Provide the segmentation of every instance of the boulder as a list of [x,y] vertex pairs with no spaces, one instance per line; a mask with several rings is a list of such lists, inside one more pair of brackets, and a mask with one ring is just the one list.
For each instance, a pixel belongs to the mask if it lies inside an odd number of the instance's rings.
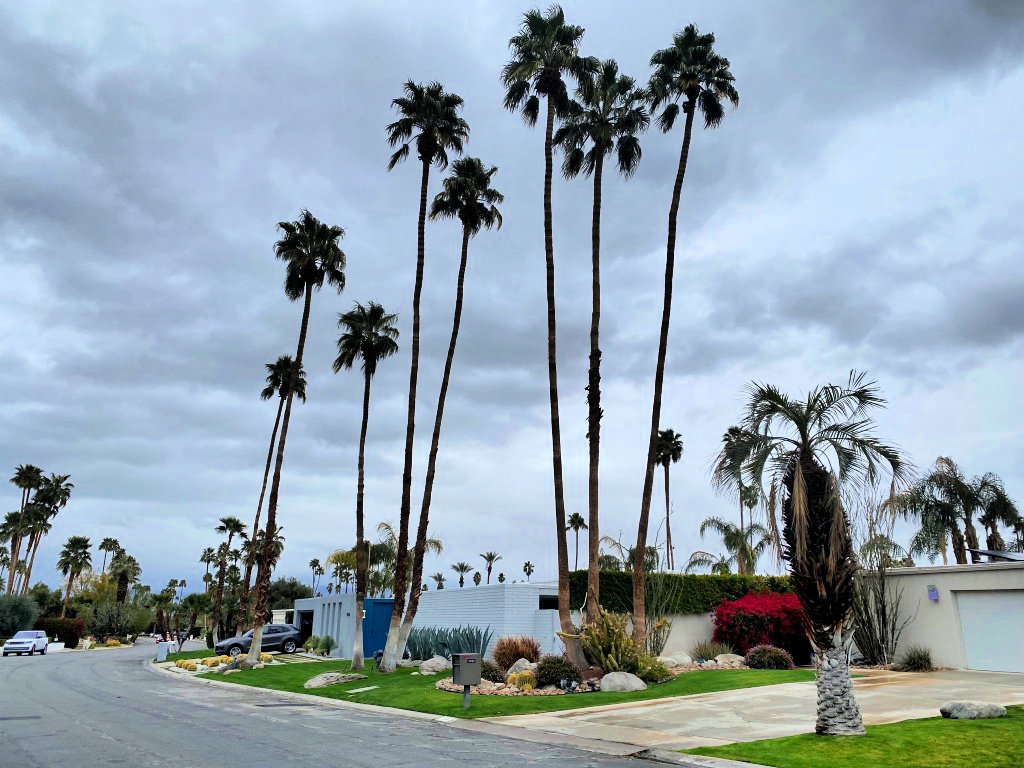
[[673,655],[673,657],[676,663],[676,666],[690,666],[694,664],[693,660],[688,654],[682,653],[677,653]]
[[237,673],[241,671],[237,668],[232,668],[230,669],[226,669],[222,674],[227,675]]
[[656,657],[656,661],[671,669],[674,667],[679,666],[679,663],[675,657],[661,656]]
[[743,664],[744,660],[744,657],[736,654],[720,654],[715,657],[715,661],[724,666],[728,666],[736,664]]
[[491,681],[484,679],[482,679],[480,683],[476,687],[480,690],[490,690],[495,688],[495,684]]
[[524,658],[521,658],[513,664],[507,671],[507,675],[516,674],[520,672],[525,671],[535,672],[537,668],[537,664],[531,662]]
[[979,719],[991,719],[1005,717],[1007,713],[1005,707],[987,702],[969,701],[951,701],[943,704],[940,708],[941,715],[945,718],[974,720]]
[[451,661],[440,656],[435,656],[423,662],[419,666],[419,672],[423,675],[433,675],[451,669],[452,665]]
[[639,677],[630,673],[618,671],[605,674],[601,679],[601,690],[607,692],[625,692],[646,690],[647,686]]
[[343,683],[366,679],[366,676],[358,673],[348,673],[328,672],[317,675],[306,681],[303,687],[307,689],[311,689],[320,688]]

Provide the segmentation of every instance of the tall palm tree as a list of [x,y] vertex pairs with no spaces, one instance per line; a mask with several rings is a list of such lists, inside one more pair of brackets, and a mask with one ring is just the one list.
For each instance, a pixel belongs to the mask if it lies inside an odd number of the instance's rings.
[[652,402],[652,415],[637,537],[636,556],[633,566],[633,633],[637,643],[641,641],[646,627],[645,604],[645,576],[641,554],[646,546],[660,423],[664,377],[671,312],[678,210],[690,146],[694,116],[699,108],[704,118],[705,128],[718,127],[724,116],[723,99],[738,105],[738,93],[734,87],[728,59],[719,56],[713,52],[714,34],[701,34],[692,23],[675,35],[671,47],[657,51],[652,57],[651,66],[655,69],[649,84],[653,111],[664,106],[658,118],[659,128],[666,133],[672,128],[681,109],[686,115],[683,141],[669,210],[662,314]]
[[618,171],[628,180],[639,165],[642,153],[638,136],[649,124],[645,91],[637,87],[634,79],[619,73],[617,62],[610,59],[601,63],[596,73],[582,77],[574,99],[568,103],[563,125],[554,133],[553,144],[564,149],[562,170],[566,178],[576,178],[581,172],[588,177],[593,176],[592,238],[592,304],[587,394],[589,463],[588,488],[589,551],[586,614],[592,620],[597,616],[599,604],[599,571],[597,567],[599,532],[599,477],[601,402],[600,397],[600,367],[602,355],[600,345],[601,290],[600,265],[602,193],[604,158],[615,151]]
[[316,588],[316,580],[318,572],[321,568],[321,564],[319,558],[314,558],[310,560],[309,565],[312,573],[311,588],[315,594]]
[[792,585],[801,605],[806,631],[815,653],[818,693],[818,716],[815,730],[820,734],[842,735],[864,732],[859,709],[853,695],[847,656],[853,640],[852,608],[858,564],[840,491],[878,482],[883,469],[890,473],[894,487],[905,482],[910,469],[898,450],[874,437],[871,411],[886,404],[875,383],[852,371],[845,386],[829,385],[813,388],[803,400],[792,398],[771,385],[748,384],[740,438],[721,450],[734,452],[732,457],[719,454],[718,463],[742,459],[744,478],[763,490],[768,481],[768,515],[775,518],[777,497],[782,493],[784,556],[789,563]]
[[729,556],[728,561],[736,564],[739,575],[753,575],[756,570],[756,565],[762,554],[773,545],[771,534],[765,526],[753,523],[744,529],[719,517],[712,516],[705,519],[700,526],[700,534],[702,538],[710,529],[722,537],[724,547]]
[[479,556],[485,561],[486,567],[486,583],[489,584],[493,566],[497,562],[503,558],[498,553],[491,551],[487,551]]
[[18,591],[22,596],[28,593],[36,553],[41,541],[52,529],[51,517],[49,508],[43,504],[32,501],[26,507],[22,516],[23,522],[27,529],[26,567],[18,586]]
[[986,530],[986,548],[992,551],[1006,551],[1006,543],[999,529],[1000,524],[1011,530],[1022,520],[1020,512],[1011,498],[1007,495],[1002,480],[994,473],[987,473],[976,479],[979,498],[982,510],[979,520]]
[[121,546],[117,540],[111,537],[104,537],[98,547],[98,551],[103,552],[103,557],[101,573],[106,573],[106,563],[108,554],[112,555],[121,550]]
[[378,670],[390,674],[397,664],[399,640],[406,601],[407,573],[407,553],[411,512],[412,472],[420,339],[420,309],[425,257],[425,224],[427,216],[429,174],[432,165],[444,170],[447,166],[450,152],[459,156],[469,136],[469,124],[459,115],[464,101],[457,94],[446,92],[440,83],[432,82],[425,85],[407,81],[403,87],[403,95],[393,100],[392,105],[398,114],[398,119],[386,127],[390,147],[399,147],[391,157],[388,166],[389,171],[409,157],[413,144],[421,166],[419,206],[417,225],[417,257],[412,312],[412,328],[407,420],[405,439],[402,492],[399,519],[399,541],[392,617],[382,661]]
[[[49,477],[43,478],[33,498],[31,504],[44,509],[48,520],[52,520],[67,504],[74,486],[70,481],[70,475],[59,475],[51,473]],[[27,572],[23,581],[22,594],[27,594],[35,558],[43,537],[48,533],[52,526],[48,523],[37,525],[35,533],[31,546],[31,555],[26,551],[29,562]]]
[[[285,402],[292,387],[296,397],[304,403],[306,399],[307,378],[301,367],[296,367],[290,355],[282,355],[273,363],[264,364],[267,371],[266,384],[259,397],[265,401],[277,396],[278,400],[277,412],[268,450],[261,490],[252,530],[258,532],[263,504],[271,467],[274,450]],[[236,635],[241,635],[248,617],[250,590],[253,568],[258,557],[254,538],[247,549],[245,568],[241,590],[240,605],[236,621]]]
[[[36,466],[29,464],[16,466],[14,475],[9,479],[21,492],[21,498],[19,510],[19,517],[23,516],[30,499],[32,492],[40,488],[43,482],[44,476],[43,470]],[[11,561],[13,565],[8,574],[7,593],[12,595],[14,578],[16,574],[16,567],[20,560],[23,524],[19,519],[19,523],[11,528],[14,532],[11,541]]]
[[[0,548],[0,579],[3,577],[5,569],[9,569],[11,564],[10,555],[9,551],[6,545],[2,545]],[[0,594],[2,594],[4,590],[4,583],[0,580]],[[0,540],[4,540],[1,532],[0,534]]]
[[211,565],[217,561],[217,554],[213,547],[206,547],[203,551],[199,559],[199,563],[206,565],[205,574],[209,575]]
[[[760,491],[757,487],[745,485],[742,474],[744,457],[738,455],[733,444],[743,439],[743,430],[739,427],[731,425],[723,435],[722,440],[724,447],[720,454],[721,459],[712,471],[715,486],[722,491],[731,493],[735,489],[739,506],[739,531],[743,531],[745,527],[744,510],[752,513],[761,501]],[[774,521],[769,520],[769,530],[776,550],[781,553],[782,542],[778,530],[773,526]]]
[[75,579],[85,570],[91,567],[91,554],[90,550],[91,544],[89,538],[84,536],[70,536],[60,554],[57,563],[57,568],[67,579],[67,586],[60,619],[65,618],[70,595]]
[[465,575],[473,570],[471,566],[467,563],[461,561],[451,565],[452,570],[459,574],[459,587],[463,589],[465,580]]
[[672,543],[670,523],[670,464],[679,462],[683,453],[683,444],[680,434],[671,429],[663,429],[658,432],[656,451],[656,463],[663,467],[664,471],[665,501],[666,557],[666,566],[669,571],[675,571],[674,550]]
[[403,655],[418,607],[429,521],[429,516],[443,416],[462,316],[465,277],[468,263],[469,241],[482,229],[501,228],[502,218],[497,206],[504,201],[503,195],[491,186],[491,180],[497,171],[496,167],[487,167],[477,158],[459,158],[453,163],[451,174],[444,179],[442,191],[432,201],[429,216],[431,220],[446,219],[457,219],[462,227],[462,245],[451,334],[437,402],[416,539],[413,550],[413,563],[409,601],[402,623],[397,646],[393,657],[385,656],[380,665],[382,671],[391,671]]
[[364,665],[362,643],[362,613],[366,592],[367,565],[364,546],[364,511],[365,447],[368,425],[371,382],[380,361],[397,354],[399,331],[395,326],[397,315],[387,313],[380,304],[371,301],[365,306],[357,302],[352,310],[339,316],[339,327],[344,330],[337,342],[338,355],[333,365],[334,372],[351,369],[357,362],[361,363],[364,379],[362,416],[357,465],[356,522],[356,595],[354,644],[352,662],[352,669],[362,669]]
[[127,554],[123,549],[114,554],[111,560],[109,573],[111,577],[117,579],[116,601],[119,605],[124,603],[127,597],[129,586],[138,582],[141,576],[141,567],[135,558]]
[[[303,210],[299,219],[293,222],[281,222],[277,225],[282,237],[275,243],[275,256],[286,263],[285,294],[292,301],[303,299],[304,304],[292,374],[301,371],[313,293],[318,291],[326,284],[335,288],[338,293],[344,290],[346,258],[338,243],[345,233],[341,227],[323,224],[307,210]],[[267,612],[267,600],[276,543],[274,536],[266,536],[258,562],[254,607],[253,640],[246,664],[253,667],[258,661],[262,638],[262,618]],[[292,406],[298,387],[293,381],[286,396],[271,485],[265,530],[278,532],[277,513],[282,469]]]
[[225,629],[222,613],[225,580],[231,548],[231,544],[235,536],[242,534],[246,529],[245,525],[239,518],[232,516],[221,517],[215,532],[222,535],[227,535],[227,540],[218,549],[218,560],[217,583],[214,599],[214,620],[213,631],[215,641],[223,638]]
[[566,116],[570,102],[564,76],[569,76],[580,82],[598,69],[597,59],[579,56],[579,45],[584,32],[583,27],[566,24],[562,8],[554,4],[545,12],[531,10],[525,13],[518,33],[509,40],[511,58],[502,71],[501,79],[506,91],[504,105],[509,111],[520,112],[527,125],[534,126],[539,118],[541,97],[546,101],[546,121],[544,141],[545,172],[543,190],[544,239],[547,308],[547,345],[554,501],[558,565],[558,593],[560,625],[566,636],[566,652],[573,663],[582,668],[587,665],[570,616],[567,547],[564,535],[566,526],[557,373],[557,340],[552,206],[551,199],[553,168],[553,138],[555,118]]
[[[579,538],[579,531],[589,529],[586,521],[581,514],[577,512],[573,512],[569,517],[567,521],[567,531],[572,530],[575,534],[575,557],[574,570],[578,570]],[[590,516],[593,520],[593,515]]]
[[533,563],[527,560],[523,567],[523,571],[527,578],[528,583],[535,569]]

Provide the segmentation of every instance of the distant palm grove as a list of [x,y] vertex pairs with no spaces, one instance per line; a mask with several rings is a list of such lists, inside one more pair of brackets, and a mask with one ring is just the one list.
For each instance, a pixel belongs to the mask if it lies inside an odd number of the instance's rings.
[[[1024,550],[1024,521],[997,476],[990,473],[970,479],[951,458],[941,458],[920,477],[898,447],[876,437],[872,413],[886,405],[876,382],[855,371],[840,384],[813,384],[804,395],[793,396],[767,384],[749,384],[738,422],[725,429],[711,473],[714,487],[729,498],[737,519],[708,516],[697,531],[672,530],[671,469],[684,457],[684,435],[662,423],[677,255],[684,256],[687,239],[678,232],[680,209],[695,197],[684,184],[691,152],[700,152],[701,130],[719,129],[740,100],[730,61],[717,50],[715,36],[689,23],[652,52],[646,83],[620,71],[616,60],[584,54],[584,28],[570,23],[559,6],[525,12],[509,40],[509,60],[495,76],[494,100],[535,134],[545,167],[532,196],[540,218],[532,252],[523,254],[522,279],[546,286],[546,349],[552,490],[549,524],[557,549],[558,615],[567,657],[580,669],[588,665],[571,612],[592,623],[600,613],[600,570],[632,571],[633,640],[641,644],[649,630],[647,575],[655,570],[753,574],[768,554],[787,564],[819,668],[819,685],[842,691],[840,704],[819,732],[860,733],[863,724],[847,680],[855,575],[864,564],[909,565],[914,557],[976,563],[993,551]],[[440,471],[448,391],[454,377],[464,305],[473,301],[473,258],[479,241],[503,236],[500,159],[468,156],[472,128],[463,116],[463,99],[437,81],[395,83],[394,121],[382,128],[396,200],[417,210],[416,232],[407,232],[414,278],[410,305],[386,308],[372,298],[373,286],[346,284],[347,261],[373,258],[342,249],[347,230],[304,209],[278,224],[272,254],[282,264],[284,297],[296,305],[295,349],[273,350],[263,371],[253,370],[253,392],[268,402],[269,441],[251,447],[264,461],[262,478],[253,478],[252,520],[227,516],[212,525],[220,541],[203,551],[204,589],[185,598],[183,581],[153,597],[157,627],[207,614],[214,640],[254,629],[248,664],[258,663],[262,626],[272,603],[272,573],[284,549],[283,481],[293,408],[311,396],[305,371],[330,367],[339,376],[359,376],[362,390],[358,445],[349,457],[357,477],[338,513],[354,521],[355,540],[310,562],[307,595],[354,591],[356,623],[352,669],[362,669],[362,602],[373,595],[392,594],[395,606],[379,672],[392,673],[404,653],[423,590],[506,583],[498,551],[486,550],[425,576],[425,558],[445,551],[429,525],[433,490]],[[602,196],[606,185],[627,183],[641,165],[644,142],[668,142],[679,155],[675,168],[659,169],[665,200],[664,267],[656,355],[648,361],[647,407],[632,417],[646,445],[642,486],[627,540],[613,539],[601,526],[602,316]],[[409,349],[402,469],[396,522],[379,524],[374,542],[366,532],[368,442],[377,428],[370,418],[379,367],[392,365],[402,345]],[[0,530],[0,584],[8,594],[27,594],[37,552],[55,515],[67,505],[73,488],[69,478],[23,464],[10,481],[22,492],[18,511],[8,513]],[[586,423],[571,425],[587,435],[587,509],[568,513],[565,502],[558,355],[587,360]],[[557,257],[553,183],[556,156],[565,179],[587,178],[591,237],[589,265]],[[440,226],[457,226],[461,244],[450,314],[424,317],[420,301],[432,267],[428,236]],[[591,309],[587,343],[559,351],[556,275],[562,270],[590,277]],[[339,310],[335,360],[306,359],[309,335],[329,332],[310,323],[312,307],[356,288],[358,300]],[[57,558],[64,581],[63,610],[96,563],[87,537],[72,536]],[[427,328],[449,331],[444,365],[425,379],[440,386],[421,398],[421,341]],[[102,540],[102,569],[137,583],[139,569],[113,540]],[[587,587],[584,605],[570,605],[570,559],[579,568],[582,537]],[[901,519],[918,529],[906,548],[898,543],[893,527]],[[429,404],[429,437],[417,432],[417,408]],[[505,565],[517,579],[531,580],[534,564]],[[429,442],[425,466],[414,465],[416,437]],[[422,497],[413,498],[415,477],[423,477]],[[696,543],[714,534],[722,548]],[[399,332],[398,320],[408,312],[408,331]]]

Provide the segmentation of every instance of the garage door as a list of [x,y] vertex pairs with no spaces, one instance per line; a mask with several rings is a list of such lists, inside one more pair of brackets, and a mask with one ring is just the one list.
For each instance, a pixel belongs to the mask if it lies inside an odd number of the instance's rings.
[[1024,590],[1006,590],[1002,591],[960,591],[956,592],[962,635],[968,669],[1016,672],[1024,672]]

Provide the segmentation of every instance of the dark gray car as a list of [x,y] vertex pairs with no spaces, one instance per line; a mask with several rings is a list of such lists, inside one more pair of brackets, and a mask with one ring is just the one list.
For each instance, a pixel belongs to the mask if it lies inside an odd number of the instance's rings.
[[[280,651],[284,653],[293,653],[300,648],[302,642],[299,629],[293,625],[281,624],[264,625],[261,643],[261,651]],[[248,653],[251,647],[253,631],[249,630],[241,636],[225,639],[216,644],[215,650],[219,654],[224,654],[236,656],[242,653]]]

